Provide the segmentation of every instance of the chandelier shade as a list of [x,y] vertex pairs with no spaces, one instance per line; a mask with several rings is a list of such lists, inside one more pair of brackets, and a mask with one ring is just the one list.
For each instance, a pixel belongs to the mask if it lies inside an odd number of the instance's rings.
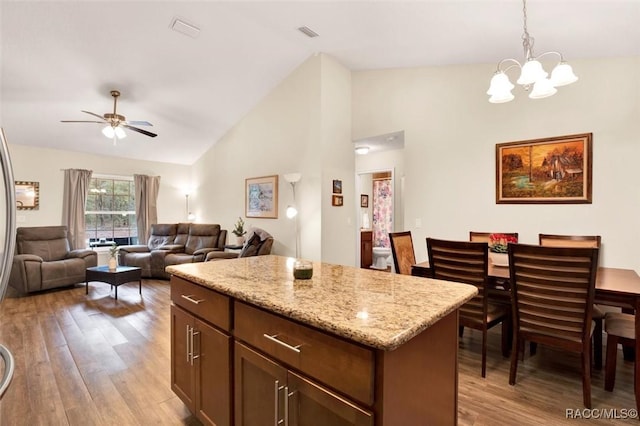
[[[524,31],[522,36],[525,59],[523,63],[511,58],[505,59],[499,62],[496,70],[491,80],[487,94],[490,95],[489,102],[494,103],[506,103],[516,98],[511,92],[515,87],[511,82],[506,72],[512,68],[520,68],[520,74],[516,82],[527,91],[531,90],[528,98],[539,99],[551,96],[558,92],[556,87],[568,85],[578,80],[571,67],[559,52],[551,51],[535,56],[533,52],[534,38],[528,33],[527,24],[527,17],[526,0],[523,0]],[[549,73],[545,71],[539,59],[549,55],[557,55],[559,60],[548,79]]]

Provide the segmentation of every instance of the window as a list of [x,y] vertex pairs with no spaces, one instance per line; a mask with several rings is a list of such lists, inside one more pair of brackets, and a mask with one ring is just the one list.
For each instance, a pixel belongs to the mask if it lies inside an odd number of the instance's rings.
[[86,226],[85,231],[90,244],[95,246],[101,243],[109,243],[113,241],[118,245],[137,244],[137,231],[135,213],[135,193],[133,180],[122,177],[117,178],[103,177],[95,177],[91,179],[89,192],[87,198],[85,213]]

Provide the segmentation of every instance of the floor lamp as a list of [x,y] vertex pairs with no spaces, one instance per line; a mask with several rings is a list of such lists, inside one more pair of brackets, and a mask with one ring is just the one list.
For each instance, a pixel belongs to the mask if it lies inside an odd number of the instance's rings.
[[294,223],[295,235],[295,254],[296,258],[300,258],[300,241],[298,226],[298,212],[295,195],[295,189],[296,183],[300,181],[301,177],[301,173],[289,173],[284,175],[284,179],[291,184],[292,188],[293,196],[293,204],[288,205],[286,210],[286,214],[289,219],[293,219]]

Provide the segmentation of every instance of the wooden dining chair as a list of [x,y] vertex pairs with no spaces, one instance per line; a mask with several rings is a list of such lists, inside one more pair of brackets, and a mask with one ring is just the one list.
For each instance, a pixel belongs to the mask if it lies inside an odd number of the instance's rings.
[[519,352],[524,350],[525,340],[580,354],[583,386],[583,402],[586,408],[591,408],[591,338],[593,330],[592,314],[599,249],[582,247],[578,248],[552,247],[518,244],[509,244],[508,248],[513,315],[513,342],[509,380],[510,385],[515,385]]
[[[600,248],[601,242],[601,236],[597,235],[568,235],[546,234],[539,234],[539,243],[541,246],[554,247],[581,247]],[[594,367],[599,371],[602,367],[602,349],[603,345],[602,336],[605,311],[601,309],[598,305],[594,305],[593,310],[592,318],[595,323],[595,327],[593,335]],[[535,345],[531,348],[535,353]]]
[[510,313],[508,307],[500,304],[489,303],[487,288],[488,276],[488,243],[450,241],[426,238],[429,261],[435,279],[459,282],[473,285],[478,288],[478,294],[472,299],[460,307],[459,314],[459,326],[472,328],[482,331],[482,363],[481,372],[483,379],[486,375],[487,330],[502,322],[502,349],[504,357],[508,356],[508,331],[510,327]]
[[406,231],[404,232],[389,233],[392,254],[395,270],[397,274],[411,275],[411,267],[416,263],[414,247],[412,240],[411,231]]
[[609,312],[605,316],[605,330],[607,334],[605,370],[605,383],[604,388],[608,391],[612,391],[614,387],[617,361],[617,349],[619,343],[625,346],[629,346],[633,347],[635,344],[635,315],[623,313]]

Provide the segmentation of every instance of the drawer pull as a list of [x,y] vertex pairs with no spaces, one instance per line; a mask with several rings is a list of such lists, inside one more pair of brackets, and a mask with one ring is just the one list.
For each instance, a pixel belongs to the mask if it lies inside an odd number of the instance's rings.
[[202,299],[197,300],[193,298],[193,295],[181,295],[182,298],[187,300],[195,304],[200,304],[200,303],[205,301],[206,300]]
[[302,351],[299,349],[301,345],[292,346],[278,339],[277,340],[278,334],[273,335],[269,335],[265,333],[263,336],[268,339],[289,349],[299,354]]

